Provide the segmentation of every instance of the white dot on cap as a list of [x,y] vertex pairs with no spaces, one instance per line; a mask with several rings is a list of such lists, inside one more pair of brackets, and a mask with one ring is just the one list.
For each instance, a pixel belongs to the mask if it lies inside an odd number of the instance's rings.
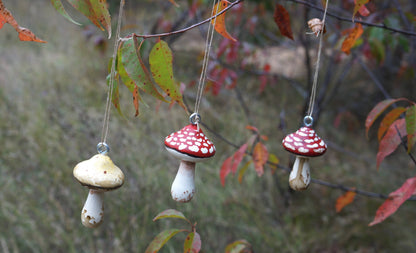
[[182,150],[186,148],[188,146],[184,144],[180,144],[182,145],[179,145],[178,150]]
[[197,152],[199,151],[199,148],[197,146],[193,145],[194,146],[189,146],[188,148],[190,151]]
[[309,149],[301,147],[298,149],[299,152],[304,153],[308,153],[309,151]]
[[208,153],[208,149],[206,148],[201,148],[201,152],[204,154]]

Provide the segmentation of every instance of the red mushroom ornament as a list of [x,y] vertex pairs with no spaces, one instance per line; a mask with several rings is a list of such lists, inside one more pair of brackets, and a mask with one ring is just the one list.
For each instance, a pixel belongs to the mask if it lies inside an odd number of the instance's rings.
[[180,165],[176,176],[172,184],[171,191],[172,198],[176,201],[181,202],[188,202],[192,199],[195,192],[195,186],[194,182],[195,174],[195,163],[198,162],[203,161],[215,155],[216,150],[214,145],[205,135],[199,127],[198,124],[191,124],[186,126],[181,130],[171,134],[165,138],[165,146],[168,152],[180,160]]
[[292,189],[300,191],[306,189],[309,185],[311,179],[310,176],[310,167],[308,162],[309,158],[322,155],[326,152],[327,146],[323,140],[318,136],[314,130],[307,126],[301,128],[297,131],[288,135],[283,139],[282,144],[285,149],[290,152],[296,155],[296,159],[289,177],[289,184]]

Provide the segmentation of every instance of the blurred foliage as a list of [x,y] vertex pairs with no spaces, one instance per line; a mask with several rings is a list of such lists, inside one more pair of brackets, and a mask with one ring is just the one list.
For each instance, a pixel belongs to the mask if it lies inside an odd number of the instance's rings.
[[[181,108],[162,106],[156,111],[156,102],[150,98],[138,119],[119,117],[113,110],[108,141],[112,149],[111,158],[126,174],[126,182],[123,187],[106,195],[104,224],[96,230],[85,229],[80,223],[80,211],[88,191],[72,178],[72,169],[77,163],[93,155],[100,136],[106,98],[106,75],[110,51],[98,47],[82,28],[75,26],[64,19],[45,1],[32,1],[29,9],[25,1],[7,1],[8,8],[37,34],[49,42],[45,46],[18,42],[12,29],[4,27],[0,34],[0,99],[0,140],[2,144],[0,155],[0,227],[1,252],[143,252],[151,240],[163,229],[177,227],[175,222],[160,224],[152,222],[152,218],[162,210],[172,208],[182,211],[191,221],[197,221],[204,252],[222,252],[227,245],[239,239],[247,240],[256,252],[415,252],[414,229],[409,222],[413,217],[414,202],[408,202],[393,216],[381,224],[371,228],[367,226],[382,200],[357,196],[354,202],[337,214],[333,205],[342,192],[313,184],[306,192],[294,193],[288,190],[286,172],[276,171],[273,175],[268,169],[260,179],[252,169],[246,172],[241,185],[234,176],[227,178],[227,187],[221,187],[219,172],[222,162],[236,151],[209,132],[219,151],[215,159],[197,166],[196,179],[197,193],[190,205],[177,204],[170,197],[170,187],[179,163],[165,152],[162,138],[185,125],[188,119]],[[312,160],[312,177],[378,192],[387,193],[398,187],[404,179],[415,174],[405,152],[399,152],[385,161],[377,173],[375,167],[376,142],[366,142],[363,120],[372,107],[384,97],[359,64],[338,53],[340,31],[351,26],[330,18],[325,43],[335,58],[325,57],[322,68],[322,79],[329,72],[334,73],[332,85],[348,63],[352,67],[340,86],[327,86],[328,93],[317,129],[322,137],[335,144],[322,159]],[[281,164],[289,164],[289,158],[280,145],[284,133],[297,127],[301,119],[304,99],[293,85],[293,80],[275,79],[262,93],[258,93],[258,77],[242,71],[235,90],[224,89],[215,97],[208,94],[202,102],[201,113],[212,129],[240,145],[250,136],[244,126],[253,122],[268,137],[267,148],[279,157]],[[279,35],[272,17],[272,9],[255,5],[247,0],[243,17],[246,21],[258,13],[256,36],[244,31],[244,23],[227,29],[247,46],[268,52],[279,46],[292,53],[284,61],[290,70],[305,69],[305,65],[292,65],[304,40],[314,50],[313,38],[305,34],[306,19],[320,14],[299,5],[288,3],[284,5],[297,19],[292,24],[296,41],[291,42]],[[387,32],[382,35],[369,35],[372,31],[366,27],[362,45],[355,50],[364,50],[367,40],[379,40],[387,48],[383,57],[366,59],[366,63],[379,75],[385,88],[394,97],[405,96],[415,101],[414,70],[414,50],[411,38]],[[160,16],[173,22],[185,9],[172,8],[169,1],[159,1],[157,7],[153,1],[126,1],[126,24],[138,24],[133,30],[149,33]],[[172,41],[176,78],[187,83],[199,77],[199,50],[190,50],[190,42],[201,40],[197,30]],[[183,247],[184,237],[177,236],[164,246],[161,252],[176,252]],[[386,10],[402,24],[390,1],[380,1],[375,5]],[[121,105],[127,115],[135,115],[130,101],[122,100]],[[190,85],[185,92],[186,99],[191,102],[196,88]],[[307,86],[307,75],[293,75],[292,78]],[[335,117],[346,111],[350,112],[343,117],[338,127],[333,124]],[[413,10],[413,2],[400,1],[405,10]],[[241,102],[250,103],[248,114],[241,107]],[[234,15],[231,11],[226,22],[232,26]],[[343,2],[333,2],[337,12]],[[347,8],[340,13],[350,16]],[[374,21],[385,19],[381,14]]]

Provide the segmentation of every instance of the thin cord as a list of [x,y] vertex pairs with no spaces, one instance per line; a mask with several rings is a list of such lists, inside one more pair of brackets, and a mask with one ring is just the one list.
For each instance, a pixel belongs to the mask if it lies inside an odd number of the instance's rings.
[[307,116],[311,117],[313,113],[315,102],[316,93],[318,80],[318,76],[320,65],[320,61],[322,48],[323,40],[323,31],[325,26],[325,22],[328,6],[328,4],[329,0],[326,1],[325,9],[322,21],[322,29],[323,30],[318,33],[318,37],[320,34],[320,37],[318,51],[316,66],[312,88],[310,98],[309,105],[307,113]]
[[113,93],[113,86],[115,79],[115,65],[116,57],[118,49],[120,36],[120,30],[123,12],[123,8],[125,3],[125,0],[121,0],[120,3],[119,14],[116,33],[114,47],[110,77],[109,85],[107,94],[107,98],[104,117],[101,138],[101,143],[106,143],[108,132],[111,107],[111,100]]
[[[203,61],[201,73],[198,85],[198,87],[195,105],[194,112],[198,114],[199,108],[201,102],[205,84],[206,78],[207,69],[209,60],[210,50],[211,50],[214,31],[214,29],[216,22],[217,18],[215,18],[212,23],[210,22],[208,27],[207,36],[205,47],[205,51]],[[215,0],[214,0],[212,9],[211,16],[214,16],[214,13],[218,13],[218,12],[221,2],[218,2],[216,10],[215,9]]]

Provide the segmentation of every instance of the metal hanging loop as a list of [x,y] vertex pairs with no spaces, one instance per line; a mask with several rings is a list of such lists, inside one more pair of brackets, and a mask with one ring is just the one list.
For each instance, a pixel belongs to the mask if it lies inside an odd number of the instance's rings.
[[194,113],[190,115],[189,119],[191,124],[195,125],[201,122],[201,117],[198,113]]
[[304,119],[304,125],[307,127],[311,127],[313,124],[313,117],[311,116],[305,116]]
[[110,150],[109,146],[105,142],[101,142],[97,144],[97,151],[99,154],[106,155]]

